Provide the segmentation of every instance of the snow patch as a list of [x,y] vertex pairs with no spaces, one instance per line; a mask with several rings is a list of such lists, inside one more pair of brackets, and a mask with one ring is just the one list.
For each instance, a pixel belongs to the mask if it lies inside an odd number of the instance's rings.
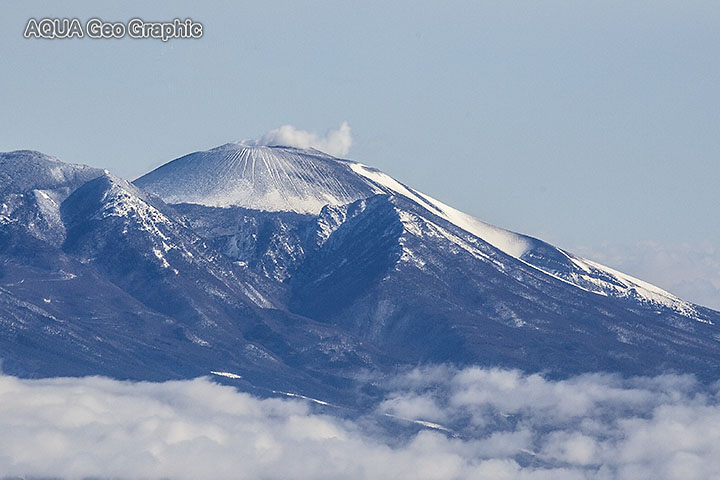
[[233,373],[221,371],[211,371],[210,373],[217,376],[220,376],[233,379],[242,379],[243,377],[239,375]]
[[294,398],[298,398],[306,400],[320,405],[327,406],[334,406],[327,402],[309,397],[299,394],[287,392],[277,391],[273,391],[273,393],[279,394]]
[[456,435],[454,431],[442,425],[436,423],[423,420],[407,418],[388,413],[382,414],[387,417],[406,422],[413,423],[428,428],[445,432],[450,434],[454,437]]

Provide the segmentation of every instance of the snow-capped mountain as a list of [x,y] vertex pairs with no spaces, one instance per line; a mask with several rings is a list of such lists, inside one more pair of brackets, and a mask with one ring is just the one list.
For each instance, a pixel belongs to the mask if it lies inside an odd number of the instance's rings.
[[[238,207],[269,212],[288,212],[319,214],[325,206],[332,207],[347,204],[376,195],[398,196],[410,201],[431,215],[438,217],[471,234],[506,254],[559,279],[594,293],[620,297],[635,296],[644,301],[661,304],[703,321],[692,305],[657,287],[597,263],[578,257],[539,240],[490,225],[402,184],[379,170],[356,162],[332,157],[315,150],[310,151],[289,147],[250,146],[238,141],[207,151],[190,154],[168,163],[136,180],[135,184],[171,203],[184,203],[215,207]],[[418,227],[408,224],[411,230]]]
[[159,196],[169,203],[191,203],[217,207],[237,206],[268,211],[286,211],[317,214],[326,205],[342,205],[371,195],[375,190],[374,184],[357,175],[349,168],[352,164],[315,150],[310,151],[287,147],[250,146],[240,142],[227,144],[205,152],[192,153],[160,167],[135,181],[138,186],[151,193]]
[[60,205],[69,194],[84,183],[103,174],[102,170],[80,165],[66,164],[53,157],[30,151],[19,151],[0,155],[0,223],[5,230],[18,228],[35,237],[57,243],[64,239],[64,228],[59,212]]
[[538,240],[484,223],[407,186],[373,168],[312,150],[233,143],[179,158],[130,183],[101,170],[63,163],[35,152],[0,153],[0,345],[5,371],[24,376],[99,374],[142,379],[179,378],[222,372],[221,380],[243,388],[288,391],[347,404],[360,404],[374,391],[357,374],[433,362],[506,366],[560,376],[591,371],[649,374],[674,370],[712,379],[720,373],[720,313],[686,302],[659,288]]

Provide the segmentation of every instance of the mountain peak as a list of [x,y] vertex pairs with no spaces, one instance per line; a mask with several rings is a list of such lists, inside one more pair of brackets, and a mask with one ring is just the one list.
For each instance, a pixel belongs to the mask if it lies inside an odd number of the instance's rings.
[[16,151],[0,153],[0,194],[15,193],[19,194],[28,192],[32,190],[70,190],[91,179],[101,175],[104,171],[89,166],[62,162],[56,158],[37,151],[27,150]]
[[294,152],[300,155],[318,156],[339,160],[339,158],[312,147],[308,148],[303,148],[294,146],[279,144],[273,144],[267,145],[263,144],[259,144],[254,140],[246,140],[233,141],[211,149],[208,151],[243,150],[251,152],[265,152],[269,154],[273,154],[273,152],[285,151]]
[[299,149],[295,147],[251,145],[243,141],[230,143],[205,151],[195,152],[172,161],[136,180],[134,184],[170,203],[191,203],[219,207],[240,206],[252,209],[270,211],[288,211],[316,214],[326,205],[341,205],[365,198],[378,192],[378,188],[367,179],[355,173],[351,167],[353,162],[336,158],[316,150]]

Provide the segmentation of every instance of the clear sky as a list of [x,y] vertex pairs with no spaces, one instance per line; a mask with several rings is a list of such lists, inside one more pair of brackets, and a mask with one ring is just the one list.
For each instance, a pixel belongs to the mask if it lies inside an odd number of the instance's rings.
[[[414,1],[405,2],[277,1],[209,2],[1,2],[0,12],[0,151],[33,148],[69,161],[104,167],[130,179],[180,155],[239,139],[256,137],[283,124],[320,133],[348,121],[354,141],[348,157],[380,168],[405,183],[491,223],[633,268],[637,276],[660,267],[636,265],[649,247],[677,260],[662,269],[663,285],[691,298],[694,291],[706,292],[695,300],[720,305],[720,188],[720,3],[713,1]],[[29,17],[100,18],[109,21],[195,19],[206,29],[201,40],[26,40],[21,36]],[[698,258],[690,269],[702,285],[675,287],[668,269],[679,269],[693,255]]]

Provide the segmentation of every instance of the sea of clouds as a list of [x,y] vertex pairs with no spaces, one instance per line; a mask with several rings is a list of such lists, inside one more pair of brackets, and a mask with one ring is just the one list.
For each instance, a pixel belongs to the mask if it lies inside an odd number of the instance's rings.
[[[717,385],[701,385],[689,375],[627,378],[606,374],[585,375],[557,381],[512,370],[469,368],[461,370],[440,366],[418,369],[379,381],[387,396],[372,413],[341,419],[330,406],[319,411],[313,402],[297,399],[261,399],[215,383],[208,378],[160,383],[132,383],[96,377],[29,380],[0,375],[0,477],[104,478],[241,479],[597,479],[703,479],[720,478],[720,398]],[[381,425],[384,420],[406,427],[402,436]],[[420,420],[431,427],[425,428],[410,420]]]

